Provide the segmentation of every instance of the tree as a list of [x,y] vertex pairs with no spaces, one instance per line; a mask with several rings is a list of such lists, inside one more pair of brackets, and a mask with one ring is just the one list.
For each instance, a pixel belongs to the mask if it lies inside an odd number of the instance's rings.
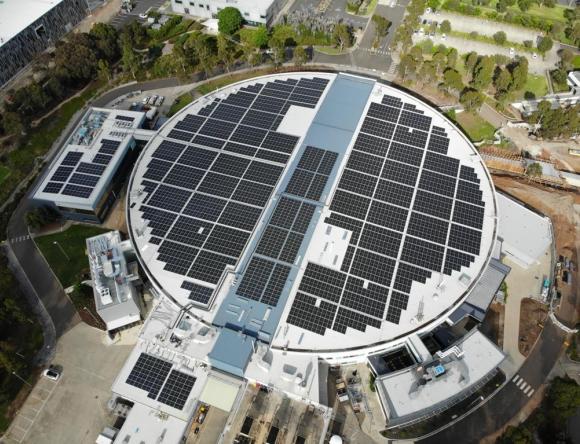
[[132,47],[141,48],[145,46],[147,42],[148,38],[147,33],[145,29],[137,20],[133,20],[123,28],[120,38],[121,40],[121,51],[126,44]]
[[560,62],[560,66],[565,69],[569,69],[572,65],[573,60],[575,56],[571,49],[566,48],[559,51]]
[[332,38],[335,43],[342,52],[346,46],[348,49],[352,44],[352,33],[350,28],[346,24],[342,23],[337,23],[334,27],[332,34]]
[[227,72],[230,72],[231,67],[235,60],[235,46],[225,34],[219,33],[217,37],[217,58],[224,66]]
[[460,96],[460,102],[463,106],[466,111],[474,111],[479,109],[483,103],[485,97],[479,91],[472,89],[465,89]]
[[495,66],[494,60],[490,56],[485,56],[480,58],[475,67],[472,82],[472,86],[476,89],[480,91],[484,90],[491,84],[493,73]]
[[304,47],[302,46],[297,46],[294,50],[293,56],[293,60],[296,67],[302,67],[308,60],[308,55]]
[[103,23],[94,24],[89,33],[90,37],[94,40],[99,56],[105,59],[109,62],[117,61],[120,55],[120,50],[118,42],[119,35],[116,29],[111,25]]
[[415,75],[417,71],[419,65],[415,59],[409,54],[402,55],[402,57],[398,66],[398,72],[399,76],[403,79],[407,79]]
[[263,25],[259,25],[254,31],[253,37],[254,43],[254,45],[258,48],[263,48],[267,46],[269,38],[267,28]]
[[527,81],[528,73],[528,60],[524,57],[521,56],[517,58],[516,63],[511,65],[512,83],[511,90],[514,91],[521,90],[525,85]]
[[518,427],[508,426],[504,434],[498,439],[497,444],[531,444],[534,442],[534,438],[532,432],[526,427],[521,423]]
[[275,38],[270,39],[268,46],[271,50],[271,61],[274,67],[279,67],[284,63],[285,57],[285,47],[284,42],[279,40]]
[[435,66],[431,61],[427,61],[423,63],[419,72],[419,77],[425,84],[434,82],[437,78],[437,71]]
[[540,38],[537,44],[537,47],[539,51],[543,54],[547,52],[552,49],[553,43],[552,39],[548,36],[545,36]]
[[540,163],[534,162],[535,163],[530,163],[526,168],[525,174],[529,177],[541,177],[542,175],[543,169],[542,171],[542,166]]
[[216,59],[212,42],[206,34],[196,33],[189,37],[184,46],[190,49],[194,52],[198,66],[204,73],[207,79],[215,67]]
[[531,6],[533,1],[531,0],[517,0],[517,3],[519,8],[522,12],[526,12]]
[[449,90],[454,90],[459,93],[464,87],[461,75],[457,70],[450,68],[445,70],[443,78],[443,82],[445,87]]
[[471,73],[475,67],[477,63],[479,57],[477,53],[473,51],[469,53],[468,53],[465,58],[465,70]]
[[495,42],[499,45],[504,45],[507,40],[507,36],[505,32],[501,31],[497,31],[493,36]]
[[503,13],[507,11],[507,5],[505,1],[503,0],[499,0],[496,4],[496,9],[499,13]]
[[497,73],[494,80],[494,85],[497,91],[502,91],[506,92],[509,91],[512,84],[512,76],[508,69],[498,69]]
[[122,63],[123,69],[126,73],[130,73],[135,80],[137,72],[140,68],[141,64],[139,56],[134,52],[132,47],[128,43],[124,43],[122,51]]
[[444,52],[438,52],[433,55],[432,61],[436,69],[439,74],[443,71],[446,65],[447,59],[447,58]]
[[446,33],[447,34],[451,32],[451,25],[449,20],[443,20],[440,26],[440,29],[442,33]]
[[[272,34],[272,38],[273,38],[281,42],[285,46],[293,46],[297,43],[295,42],[296,38],[296,33],[293,26],[288,24],[279,24],[273,27]],[[262,27],[267,30],[266,27]]]
[[68,41],[61,41],[56,44],[55,57],[54,56],[55,66],[55,70],[58,75],[72,83],[77,84],[83,84],[94,77],[97,66],[97,55],[94,43],[87,34],[83,33],[69,35]]
[[226,7],[217,13],[218,23],[218,31],[229,35],[233,35],[240,29],[243,22],[243,18],[240,12],[237,8],[233,7]]
[[98,62],[98,66],[97,66],[99,78],[100,78],[104,81],[108,82],[111,78],[111,73],[110,66],[106,59],[99,59]]
[[380,15],[374,14],[372,17],[372,21],[374,25],[375,31],[375,36],[373,44],[373,47],[378,47],[380,40],[386,36],[391,25],[391,22],[384,17]]
[[454,48],[450,48],[447,54],[447,66],[451,68],[455,68],[457,64],[458,57],[458,53],[457,49]]
[[2,120],[2,125],[6,134],[18,136],[22,134],[24,127],[22,120],[19,114],[15,112],[4,112],[2,115],[3,119]]

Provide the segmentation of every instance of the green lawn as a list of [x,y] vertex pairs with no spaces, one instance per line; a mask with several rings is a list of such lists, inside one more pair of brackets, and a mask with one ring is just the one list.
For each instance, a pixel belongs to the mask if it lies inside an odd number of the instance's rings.
[[9,176],[11,172],[9,168],[5,166],[1,165],[0,166],[0,184]]
[[535,75],[529,74],[526,83],[524,87],[525,91],[533,93],[536,97],[540,97],[546,95],[548,91],[548,87],[546,77],[543,75]]
[[484,140],[493,140],[495,129],[492,125],[477,115],[464,111],[456,114],[456,122],[464,131],[468,136],[472,142],[478,142]]
[[174,102],[171,106],[169,111],[167,114],[168,117],[171,117],[183,108],[189,104],[193,101],[193,96],[188,92],[177,97]]
[[89,268],[88,259],[85,253],[86,247],[85,239],[103,233],[109,231],[95,226],[77,225],[73,225],[69,229],[58,233],[35,238],[35,242],[64,288],[66,288],[77,283],[79,275]]
[[196,88],[196,90],[199,94],[204,95],[215,90],[236,82],[237,82],[255,77],[268,74],[275,72],[274,68],[268,68],[264,69],[258,69],[241,73],[227,75],[223,77],[213,80],[211,80]]
[[580,69],[580,55],[576,55],[573,60],[572,62],[574,69]]
[[[557,4],[554,8],[542,7],[534,3],[525,13],[521,11],[517,5],[508,8],[508,11],[517,14],[523,14],[543,18],[549,20],[553,20],[562,22],[566,22],[564,15],[564,11],[568,8]],[[487,6],[478,5],[477,7],[484,13],[487,12],[497,12],[496,7],[497,1],[493,1]],[[471,5],[472,3],[464,0],[463,3]]]

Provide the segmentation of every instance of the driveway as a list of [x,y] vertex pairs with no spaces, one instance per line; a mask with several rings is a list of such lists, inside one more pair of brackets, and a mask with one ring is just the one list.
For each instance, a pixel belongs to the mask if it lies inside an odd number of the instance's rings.
[[[128,340],[122,345],[103,345],[104,333],[81,322],[59,340],[54,363],[63,367],[63,374],[57,383],[41,377],[22,407],[3,440],[7,444],[60,444],[65,443],[92,444],[104,427],[114,423],[114,419],[107,408],[107,402],[111,396],[111,385],[134,346],[134,340]],[[124,332],[126,336],[132,338],[137,331],[133,329]]]
[[505,280],[508,290],[508,295],[505,307],[504,328],[503,351],[507,354],[511,364],[518,368],[524,362],[525,358],[519,351],[519,336],[521,305],[522,298],[537,298],[539,295],[544,276],[550,276],[551,259],[550,248],[548,248],[545,255],[539,264],[535,264],[526,269],[522,268],[516,263],[505,258],[504,263],[512,268]]

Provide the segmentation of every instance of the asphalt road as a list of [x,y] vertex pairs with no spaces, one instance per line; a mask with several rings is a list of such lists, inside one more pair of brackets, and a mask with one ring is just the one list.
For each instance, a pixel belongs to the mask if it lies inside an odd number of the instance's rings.
[[382,4],[378,4],[375,10],[375,14],[381,15],[387,18],[392,23],[387,36],[380,41],[378,48],[372,48],[372,44],[374,40],[375,32],[374,26],[371,21],[366,26],[365,31],[356,49],[348,53],[339,55],[328,55],[317,52],[315,53],[314,62],[349,65],[355,67],[364,68],[384,73],[388,72],[393,62],[389,49],[396,30],[399,26],[404,16],[409,0],[398,0],[392,7]]
[[471,414],[437,434],[420,441],[426,444],[436,444],[454,442],[465,444],[477,443],[485,437],[501,428],[516,415],[527,403],[531,399],[518,386],[516,382],[522,387],[526,386],[520,384],[520,378],[524,380],[535,392],[547,378],[559,357],[565,335],[548,321],[534,349],[517,374],[519,378],[514,382],[514,377],[490,400]]

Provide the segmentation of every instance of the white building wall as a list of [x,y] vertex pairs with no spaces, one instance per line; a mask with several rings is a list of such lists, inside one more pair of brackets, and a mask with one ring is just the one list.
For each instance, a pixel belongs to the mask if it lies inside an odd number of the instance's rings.
[[260,24],[269,25],[279,10],[284,0],[171,0],[172,11],[181,14],[185,14],[206,19],[212,18],[216,18],[219,11],[227,7],[234,7],[238,9],[247,23],[251,25],[255,25]]

